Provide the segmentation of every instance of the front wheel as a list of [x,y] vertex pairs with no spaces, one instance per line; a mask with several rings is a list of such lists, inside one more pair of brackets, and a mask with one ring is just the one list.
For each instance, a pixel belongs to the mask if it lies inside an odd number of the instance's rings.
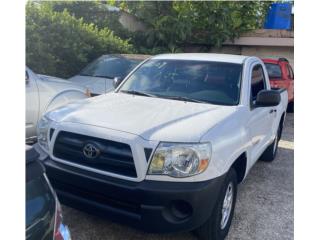
[[235,205],[237,196],[237,175],[235,170],[232,167],[227,174],[226,178],[222,187],[218,201],[211,215],[207,221],[195,231],[201,240],[220,240],[224,239],[227,235],[229,231],[234,212]]

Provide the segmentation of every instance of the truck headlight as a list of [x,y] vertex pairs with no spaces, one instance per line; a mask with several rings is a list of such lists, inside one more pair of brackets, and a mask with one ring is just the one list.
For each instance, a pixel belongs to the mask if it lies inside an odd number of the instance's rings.
[[43,116],[38,123],[37,128],[37,137],[39,145],[47,152],[49,151],[49,142],[48,144],[49,138],[49,128],[52,121],[52,120],[45,116]]
[[160,175],[159,174],[172,176],[173,177],[186,177],[198,174],[204,171],[208,167],[211,156],[211,144],[209,143],[179,144],[181,143],[160,143],[155,152],[152,159],[151,163],[149,167],[148,174]]

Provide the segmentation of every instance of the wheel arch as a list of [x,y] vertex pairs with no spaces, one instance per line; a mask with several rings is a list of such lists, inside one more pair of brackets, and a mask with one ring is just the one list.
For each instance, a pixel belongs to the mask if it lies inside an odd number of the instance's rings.
[[66,89],[53,96],[47,104],[44,109],[44,113],[71,102],[74,101],[82,99],[88,98],[88,97],[85,92],[82,91],[78,89]]
[[244,179],[246,175],[247,169],[247,153],[245,152],[243,152],[233,163],[231,167],[232,168],[234,168],[237,174],[237,177],[238,183],[241,183]]
[[281,139],[283,127],[284,126],[285,114],[287,113],[283,112],[282,116],[281,116],[279,124],[280,130],[278,138]]

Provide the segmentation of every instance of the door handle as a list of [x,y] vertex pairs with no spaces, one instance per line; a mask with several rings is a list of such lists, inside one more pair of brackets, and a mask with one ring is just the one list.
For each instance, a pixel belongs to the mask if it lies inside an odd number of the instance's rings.
[[278,112],[277,111],[276,109],[272,109],[268,112],[271,114],[274,112]]

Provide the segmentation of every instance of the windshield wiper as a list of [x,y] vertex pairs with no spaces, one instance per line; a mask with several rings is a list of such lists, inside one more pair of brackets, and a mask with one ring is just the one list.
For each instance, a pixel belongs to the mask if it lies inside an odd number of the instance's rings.
[[208,102],[195,99],[187,97],[179,96],[161,96],[161,97],[169,99],[184,101],[194,102],[199,103],[208,103]]
[[97,75],[93,75],[93,77],[98,77],[103,78],[114,79],[114,77],[110,76]]
[[155,95],[143,92],[132,90],[121,90],[120,92],[131,94],[136,95],[142,96],[153,97],[158,97]]
[[104,78],[113,79],[114,77],[109,76],[97,75],[93,75],[82,73],[78,74],[81,76],[84,76],[97,77]]

